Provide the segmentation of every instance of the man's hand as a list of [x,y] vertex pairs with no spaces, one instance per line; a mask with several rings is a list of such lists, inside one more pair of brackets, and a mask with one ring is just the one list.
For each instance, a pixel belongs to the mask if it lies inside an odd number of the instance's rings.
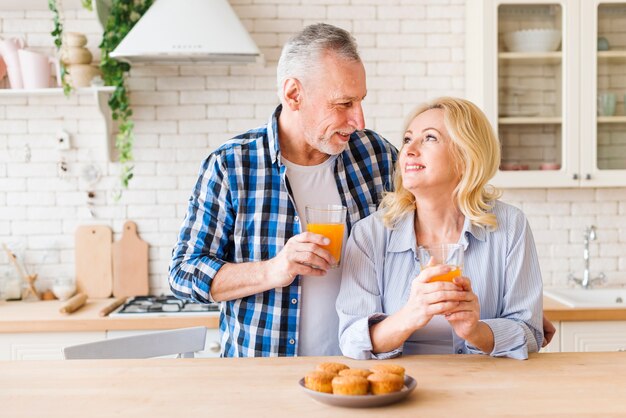
[[543,327],[544,337],[542,347],[544,347],[548,345],[552,339],[556,332],[556,328],[554,326],[544,315],[543,318]]
[[330,253],[321,246],[329,244],[330,240],[322,235],[309,232],[304,232],[289,239],[281,251],[273,258],[267,261],[268,269],[268,276],[273,280],[275,288],[289,286],[297,275],[324,276],[329,268],[336,262]]

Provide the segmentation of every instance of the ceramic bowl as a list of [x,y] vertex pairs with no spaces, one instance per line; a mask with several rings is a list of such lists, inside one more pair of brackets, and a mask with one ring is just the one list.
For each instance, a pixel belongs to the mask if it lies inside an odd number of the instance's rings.
[[503,38],[507,50],[513,52],[548,52],[558,50],[561,42],[561,31],[553,29],[526,29],[504,33]]
[[52,292],[59,300],[63,301],[68,299],[73,296],[76,291],[76,286],[73,280],[66,278],[57,278],[53,284],[52,288]]
[[559,163],[551,162],[540,163],[540,170],[559,170],[561,167]]

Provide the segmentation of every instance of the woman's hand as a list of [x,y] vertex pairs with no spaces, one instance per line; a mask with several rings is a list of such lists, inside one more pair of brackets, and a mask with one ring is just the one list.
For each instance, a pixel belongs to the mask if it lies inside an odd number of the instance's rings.
[[370,336],[374,353],[389,352],[401,346],[410,336],[415,331],[423,327],[431,320],[434,315],[441,314],[448,312],[457,307],[460,300],[465,297],[465,292],[461,291],[455,284],[448,282],[429,282],[433,277],[447,273],[452,268],[444,265],[429,266],[421,271],[419,275],[413,280],[408,300],[404,307],[380,322],[370,326]]
[[414,279],[412,283],[408,301],[402,310],[404,315],[407,327],[411,329],[412,332],[423,327],[431,320],[434,315],[443,314],[452,311],[458,307],[460,302],[464,301],[466,298],[465,292],[461,290],[458,286],[452,283],[439,281],[435,282],[429,282],[432,278],[449,272],[451,268],[445,265],[431,265],[423,269],[418,276]]
[[473,291],[471,287],[471,281],[466,277],[455,277],[452,282],[461,290],[464,295],[459,301],[458,305],[447,312],[444,315],[458,336],[468,342],[468,343],[486,353],[490,353],[493,349],[494,341],[493,333],[488,325],[480,321],[480,304],[477,296]]
[[466,277],[455,277],[452,282],[465,294],[456,306],[443,314],[459,337],[466,340],[475,333],[480,317],[480,306],[477,295],[472,290],[470,280]]

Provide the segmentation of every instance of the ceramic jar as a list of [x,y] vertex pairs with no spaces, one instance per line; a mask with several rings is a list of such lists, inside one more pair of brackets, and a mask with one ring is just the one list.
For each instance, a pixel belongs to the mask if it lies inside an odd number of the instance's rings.
[[66,76],[70,84],[75,88],[80,87],[89,87],[93,79],[98,76],[101,76],[101,72],[100,69],[92,65],[80,64],[76,64],[68,66],[68,74]]
[[85,35],[77,32],[64,33],[63,41],[63,45],[60,52],[61,61],[65,64],[67,72],[66,76],[66,80],[73,88],[87,87],[91,86],[92,80],[96,77],[101,75],[101,71],[95,65],[90,65],[93,58],[92,53],[84,46],[88,43]]
[[63,46],[60,51],[60,58],[62,62],[66,65],[81,64],[90,64],[92,60],[92,53],[87,49],[83,47],[67,46]]

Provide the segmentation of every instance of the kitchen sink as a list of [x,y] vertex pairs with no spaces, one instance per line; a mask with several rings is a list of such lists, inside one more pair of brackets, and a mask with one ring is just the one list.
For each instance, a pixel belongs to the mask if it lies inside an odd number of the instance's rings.
[[607,308],[626,309],[626,288],[594,288],[590,289],[576,288],[556,288],[554,289],[544,289],[544,295],[549,297],[565,305],[572,307],[597,308]]

